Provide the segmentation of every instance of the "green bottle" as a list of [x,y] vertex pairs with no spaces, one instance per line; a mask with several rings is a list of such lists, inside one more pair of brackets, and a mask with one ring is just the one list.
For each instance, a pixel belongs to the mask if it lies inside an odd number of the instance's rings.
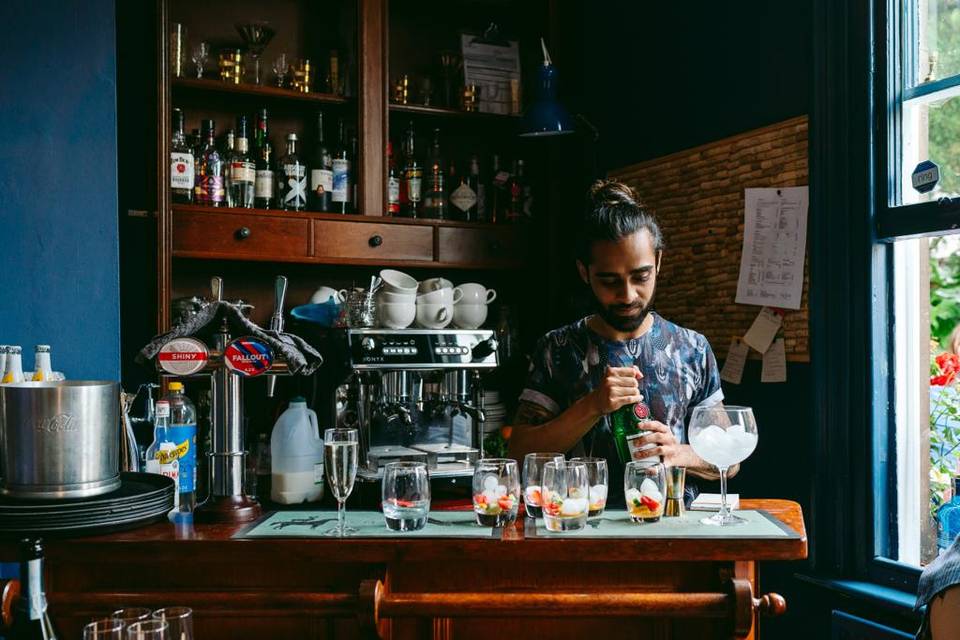
[[643,402],[621,407],[610,416],[612,430],[619,459],[624,464],[632,459],[627,441],[628,437],[641,432],[640,424],[650,420],[650,414],[649,407]]

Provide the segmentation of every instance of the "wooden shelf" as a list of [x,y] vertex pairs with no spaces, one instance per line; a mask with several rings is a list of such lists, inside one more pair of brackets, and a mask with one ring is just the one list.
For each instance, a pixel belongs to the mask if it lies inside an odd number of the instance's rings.
[[202,93],[212,93],[229,94],[273,101],[304,102],[314,104],[348,104],[353,100],[339,95],[323,93],[305,93],[288,89],[269,86],[261,86],[246,84],[232,84],[211,79],[175,78],[171,80],[173,91],[186,91]]
[[506,124],[515,124],[519,122],[520,116],[480,112],[470,112],[456,109],[410,104],[398,104],[390,103],[389,107],[390,113],[404,113],[423,116],[431,116],[453,118],[471,121],[500,122]]

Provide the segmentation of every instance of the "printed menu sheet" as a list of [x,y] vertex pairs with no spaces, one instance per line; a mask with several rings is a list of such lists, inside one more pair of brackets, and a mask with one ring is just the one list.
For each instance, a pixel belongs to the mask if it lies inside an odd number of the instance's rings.
[[463,33],[461,39],[464,79],[465,84],[475,84],[480,88],[479,111],[491,113],[506,114],[511,113],[512,94],[511,89],[511,81],[519,83],[521,78],[521,71],[519,47],[517,41],[508,41],[501,44],[486,43],[475,35]]
[[745,222],[743,246],[736,299],[736,303],[795,309],[800,309],[803,281],[808,203],[808,187],[791,187],[787,188],[762,188],[745,190]]

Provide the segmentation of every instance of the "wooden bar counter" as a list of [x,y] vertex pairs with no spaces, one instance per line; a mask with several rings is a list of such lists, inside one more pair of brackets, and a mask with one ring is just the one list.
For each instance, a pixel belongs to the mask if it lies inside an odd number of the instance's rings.
[[[47,541],[47,593],[54,619],[65,638],[79,638],[82,624],[121,606],[185,605],[194,609],[196,639],[417,638],[541,637],[546,638],[758,638],[757,615],[782,613],[785,604],[777,594],[758,596],[757,561],[798,560],[807,556],[807,542],[801,509],[796,503],[780,500],[742,500],[741,508],[768,511],[799,534],[799,538],[750,540],[525,538],[521,521],[505,530],[502,540],[464,539],[231,539],[239,526],[201,525],[178,529],[168,523],[99,537]],[[0,559],[15,558],[14,545],[0,544]]]

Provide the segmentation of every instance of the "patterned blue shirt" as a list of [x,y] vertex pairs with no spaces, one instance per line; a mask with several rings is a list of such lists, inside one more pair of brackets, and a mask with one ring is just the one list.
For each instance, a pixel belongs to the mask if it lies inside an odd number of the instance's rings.
[[[686,428],[695,406],[716,404],[723,400],[718,367],[710,345],[703,335],[670,322],[652,312],[653,324],[644,335],[625,341],[615,341],[604,338],[589,328],[586,318],[547,333],[538,343],[533,355],[526,385],[519,399],[542,406],[552,417],[561,413],[600,384],[607,366],[620,367],[636,366],[644,374],[639,383],[640,391],[651,410],[652,418],[670,426],[679,441],[686,442]],[[606,457],[609,461],[611,489],[616,486],[623,471],[618,461],[608,419],[601,419],[569,454]]]

